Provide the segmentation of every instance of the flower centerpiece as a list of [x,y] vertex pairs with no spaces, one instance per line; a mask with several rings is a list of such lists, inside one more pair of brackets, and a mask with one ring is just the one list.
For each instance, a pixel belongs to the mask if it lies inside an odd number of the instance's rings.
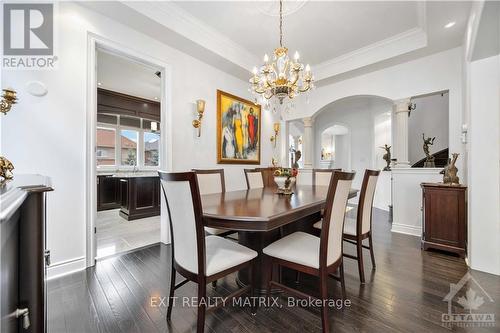
[[274,172],[274,180],[278,188],[278,192],[276,193],[288,195],[294,194],[293,193],[292,189],[296,181],[296,177],[298,174],[298,169],[294,168],[277,168]]

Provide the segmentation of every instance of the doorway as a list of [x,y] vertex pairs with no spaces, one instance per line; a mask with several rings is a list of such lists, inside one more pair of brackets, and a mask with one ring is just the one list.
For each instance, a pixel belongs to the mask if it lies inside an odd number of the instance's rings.
[[169,237],[163,214],[165,204],[160,194],[160,186],[157,170],[170,170],[168,161],[170,152],[166,143],[170,141],[166,125],[167,101],[165,78],[167,71],[166,65],[148,57],[125,49],[108,41],[91,36],[89,48],[89,91],[87,145],[88,162],[87,167],[87,213],[87,266],[95,265],[95,259],[100,259],[162,242],[169,243]]

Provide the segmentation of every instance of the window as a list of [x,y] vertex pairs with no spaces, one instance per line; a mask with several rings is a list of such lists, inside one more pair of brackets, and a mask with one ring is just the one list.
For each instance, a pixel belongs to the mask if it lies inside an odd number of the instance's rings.
[[159,166],[159,156],[160,136],[158,133],[148,132],[144,132],[144,166]]
[[99,114],[96,135],[96,164],[98,168],[129,169],[133,166],[140,168],[153,168],[160,166],[160,140],[161,136],[159,131],[160,123],[152,120],[117,115]]
[[115,130],[111,128],[98,127],[96,134],[96,148],[97,166],[108,165],[115,165],[115,151],[116,149]]
[[135,166],[138,165],[137,160],[137,150],[138,136],[138,132],[134,130],[121,130],[121,165]]

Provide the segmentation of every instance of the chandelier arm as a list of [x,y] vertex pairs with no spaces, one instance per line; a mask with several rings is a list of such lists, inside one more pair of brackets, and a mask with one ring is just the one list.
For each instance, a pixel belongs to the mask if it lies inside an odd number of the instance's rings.
[[267,90],[268,89],[264,89],[262,90],[258,88],[255,88],[254,91],[255,92],[259,94],[262,94],[266,92]]
[[298,87],[298,91],[302,93],[307,91],[310,90],[311,86],[310,88],[310,84],[308,84],[302,87]]

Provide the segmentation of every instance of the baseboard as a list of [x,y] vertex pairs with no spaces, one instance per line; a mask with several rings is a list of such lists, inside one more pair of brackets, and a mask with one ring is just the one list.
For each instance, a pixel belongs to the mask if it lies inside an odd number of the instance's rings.
[[405,234],[415,236],[421,237],[422,233],[422,231],[421,227],[418,227],[410,225],[401,224],[397,223],[392,223],[392,226],[391,231],[397,233]]
[[47,280],[53,279],[79,271],[86,269],[86,257],[80,257],[61,262],[52,264],[47,268]]

